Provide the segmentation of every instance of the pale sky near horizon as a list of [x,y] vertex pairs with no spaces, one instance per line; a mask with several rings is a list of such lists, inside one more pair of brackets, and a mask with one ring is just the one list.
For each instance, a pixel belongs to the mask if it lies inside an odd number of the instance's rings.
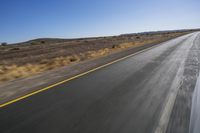
[[131,33],[149,31],[195,28],[200,28],[200,0],[0,0],[0,42],[5,42],[12,43],[30,40],[31,39],[47,37],[60,38],[74,38],[85,37],[100,36],[115,35],[127,33]]

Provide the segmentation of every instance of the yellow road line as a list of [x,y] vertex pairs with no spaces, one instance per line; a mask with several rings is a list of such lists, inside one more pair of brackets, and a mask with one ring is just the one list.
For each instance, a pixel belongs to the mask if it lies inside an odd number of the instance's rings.
[[154,45],[154,46],[148,48],[137,52],[133,54],[131,54],[127,56],[121,58],[111,62],[98,67],[82,73],[67,79],[54,84],[39,90],[33,92],[20,97],[5,103],[1,104],[0,107],[1,108],[13,103],[14,103],[21,100],[36,94],[47,90],[54,87],[67,82],[82,76],[95,71],[99,69],[103,68],[110,65],[125,59],[138,54],[153,48],[157,46],[158,45]]

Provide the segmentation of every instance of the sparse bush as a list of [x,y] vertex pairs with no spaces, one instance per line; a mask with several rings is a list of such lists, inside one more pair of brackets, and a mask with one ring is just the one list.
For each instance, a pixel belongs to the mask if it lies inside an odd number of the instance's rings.
[[29,43],[32,45],[36,45],[38,43],[34,42]]
[[116,45],[112,45],[112,47],[113,49],[117,47]]
[[73,57],[72,56],[69,60],[71,61],[69,62],[75,62],[77,59]]
[[16,47],[14,48],[10,49],[12,50],[20,50],[20,48]]
[[5,46],[9,45],[5,42],[1,43],[1,46]]
[[136,36],[136,39],[140,39],[140,37],[138,36]]
[[45,41],[42,41],[39,43],[44,44],[45,44]]

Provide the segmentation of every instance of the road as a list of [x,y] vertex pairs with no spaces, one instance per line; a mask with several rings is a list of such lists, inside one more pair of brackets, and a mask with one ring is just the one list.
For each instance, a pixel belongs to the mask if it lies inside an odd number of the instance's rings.
[[[198,75],[198,70],[191,74],[191,72],[186,73],[189,67],[197,67],[194,65],[188,65],[188,61],[193,64],[200,60],[200,57],[196,55],[199,53],[200,45],[200,33],[193,33],[169,41],[145,51],[93,72],[47,90],[1,108],[0,109],[0,133],[149,133],[153,132],[164,125],[165,127],[170,121],[170,126],[167,131],[169,132],[178,131],[175,133],[179,133],[182,125],[176,126],[177,116],[172,109],[173,105],[178,106],[181,101],[175,100],[180,96],[179,91],[180,87],[184,88],[184,84],[187,80],[182,78],[189,75],[194,77],[192,84],[188,89],[194,89],[196,83],[196,79]],[[170,116],[172,111],[173,118],[163,117],[164,116]],[[188,120],[190,118],[185,118],[187,126],[189,125]],[[188,132],[189,128],[184,128],[184,132]],[[184,112],[182,108],[175,109]]]
[[193,96],[192,105],[193,103],[192,109],[190,123],[190,133],[199,133],[200,129],[200,111],[199,113],[200,107],[200,77],[198,77],[194,92]]

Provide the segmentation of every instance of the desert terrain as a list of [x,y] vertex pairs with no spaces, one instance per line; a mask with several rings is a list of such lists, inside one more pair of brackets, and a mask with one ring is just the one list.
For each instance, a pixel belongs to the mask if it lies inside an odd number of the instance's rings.
[[150,32],[130,34],[125,34],[117,36],[99,37],[88,38],[68,39],[43,38],[15,44],[4,45],[0,46],[0,83],[17,79],[27,77],[50,70],[55,69],[90,59],[105,56],[116,51],[124,50],[130,48],[142,46],[144,45],[160,43],[177,37],[186,34],[196,31],[194,30],[179,30],[177,31],[168,31]]

